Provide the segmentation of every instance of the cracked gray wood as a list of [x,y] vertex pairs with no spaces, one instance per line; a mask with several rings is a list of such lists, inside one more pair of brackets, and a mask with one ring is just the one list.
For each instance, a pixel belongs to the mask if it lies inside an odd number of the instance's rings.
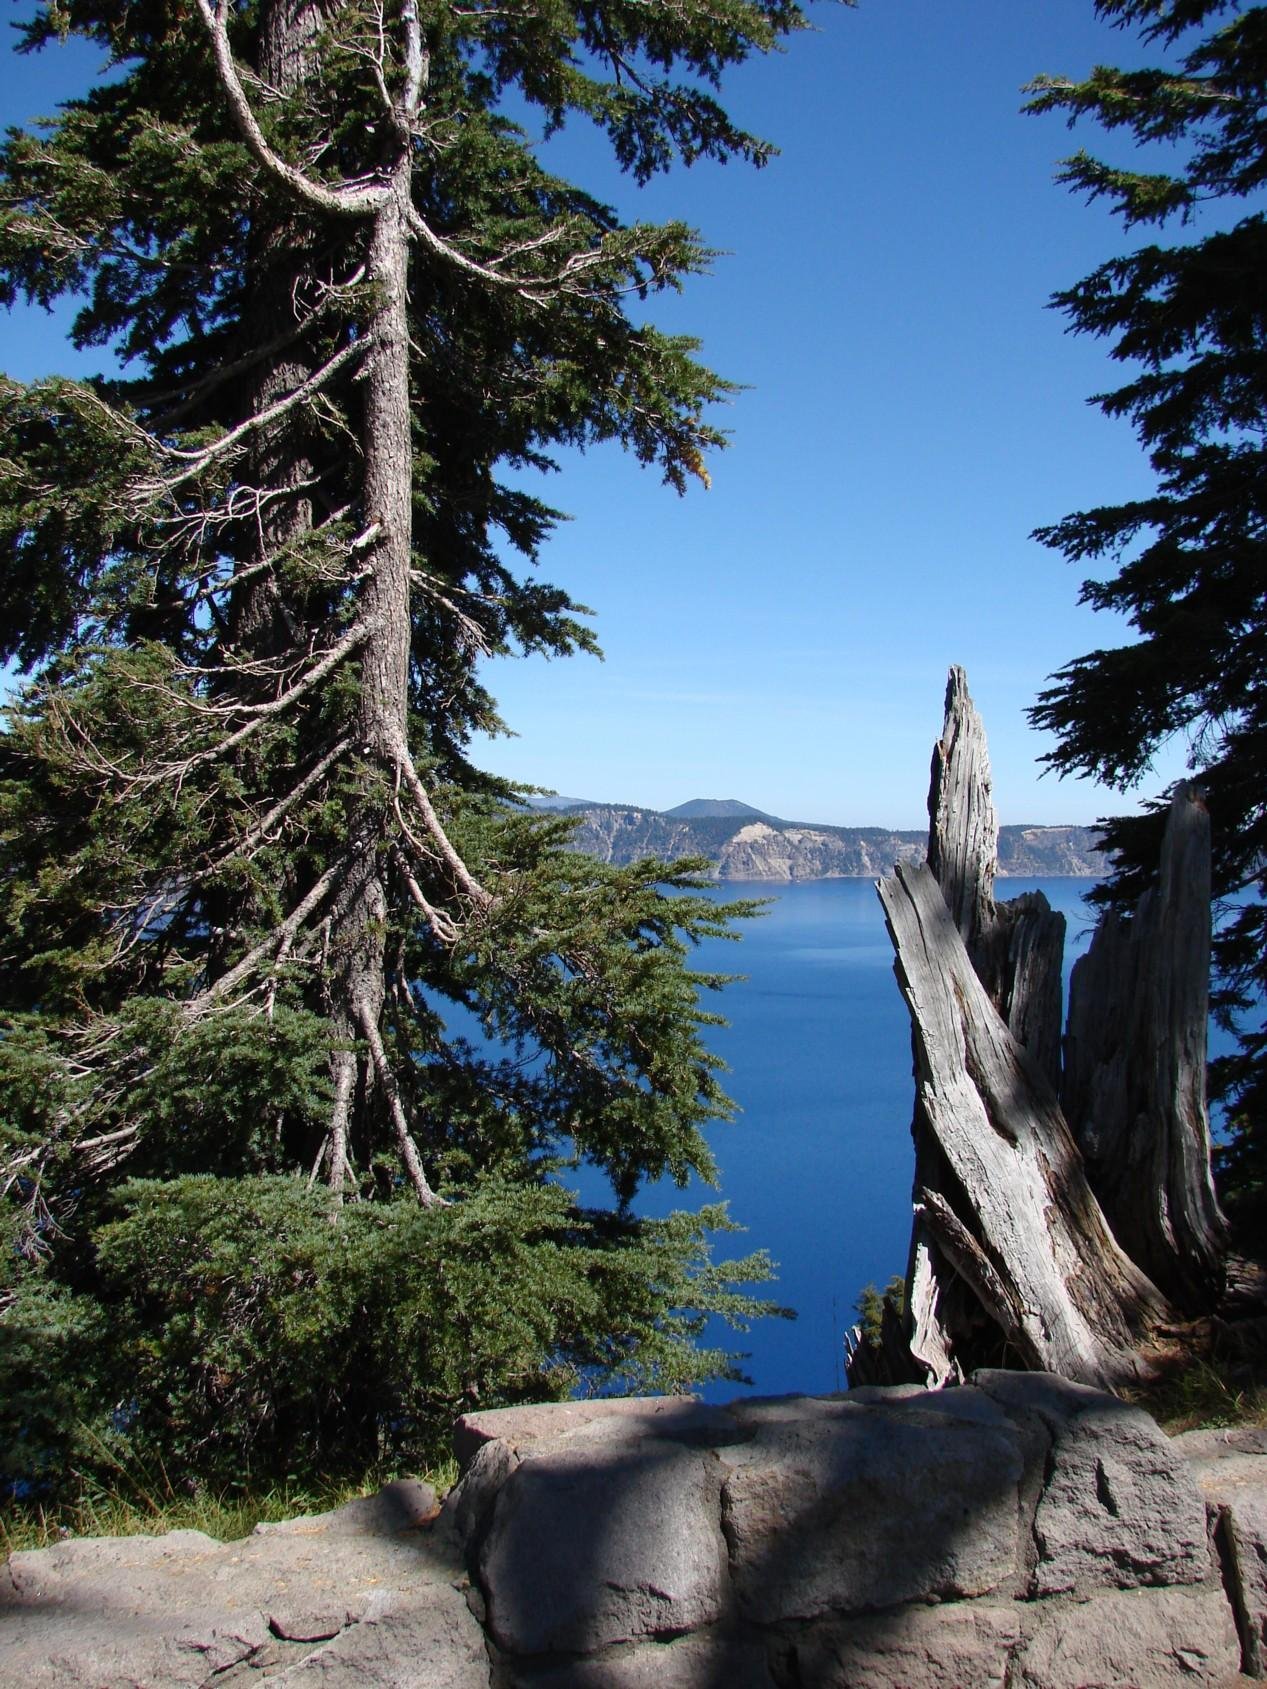
[[[919,1110],[949,1173],[942,1190],[922,1203],[929,1267],[934,1276],[956,1271],[930,1221],[943,1219],[936,1197],[944,1198],[993,1271],[975,1273],[969,1288],[993,1323],[1008,1334],[1024,1365],[1088,1383],[1116,1384],[1140,1375],[1139,1346],[1168,1309],[1158,1291],[1117,1246],[1087,1183],[1077,1148],[1047,1082],[1006,1027],[978,978],[930,868],[900,867],[879,890],[915,1032]],[[943,1332],[942,1345],[956,1352],[958,1333]]]
[[1170,1297],[1194,1311],[1205,1311],[1220,1281],[1228,1231],[1214,1192],[1206,1095],[1208,1001],[1211,931],[1209,816],[1195,787],[1183,782],[1175,790],[1164,836],[1158,884],[1141,898],[1130,916],[1108,910],[1098,925],[1089,952],[1073,967],[1062,1101],[1086,1163],[1091,1183],[1121,1245]]

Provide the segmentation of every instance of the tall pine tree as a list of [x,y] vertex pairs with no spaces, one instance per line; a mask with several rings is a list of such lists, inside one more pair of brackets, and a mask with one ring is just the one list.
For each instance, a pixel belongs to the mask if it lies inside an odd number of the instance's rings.
[[[803,23],[788,0],[494,7],[300,0],[49,0],[26,28],[26,51],[73,33],[109,51],[116,73],[34,132],[10,131],[0,155],[0,288],[6,301],[81,297],[74,340],[115,353],[121,376],[0,384],[0,653],[28,671],[0,741],[0,1079],[11,1234],[0,1336],[10,1387],[8,1472],[26,1481],[64,1465],[78,1423],[190,1470],[361,1467],[387,1450],[422,1447],[463,1405],[612,1382],[673,1384],[732,1363],[694,1348],[706,1312],[753,1313],[733,1281],[765,1275],[761,1257],[722,1273],[706,1259],[719,1211],[644,1223],[630,1209],[642,1180],[713,1171],[701,1128],[730,1112],[707,1049],[690,944],[729,926],[688,865],[611,870],[566,851],[566,825],[522,813],[468,758],[471,734],[499,725],[478,669],[487,654],[588,649],[593,640],[565,594],[526,575],[557,514],[505,478],[506,468],[546,464],[551,446],[617,439],[682,491],[718,438],[704,414],[726,385],[629,307],[701,268],[707,254],[684,225],[632,225],[544,168],[503,106],[512,95],[555,128],[573,114],[596,123],[640,182],[678,158],[764,159],[768,148],[732,123],[713,93],[721,72]],[[616,1198],[610,1211],[578,1210],[553,1177],[571,1155],[604,1171]]]
[[[1214,947],[1223,1014],[1243,1010],[1239,1053],[1213,1066],[1214,1087],[1228,1102],[1235,1138],[1223,1155],[1224,1196],[1251,1244],[1267,1215],[1267,1042],[1256,1007],[1267,990],[1267,374],[1267,225],[1260,207],[1267,176],[1267,8],[1214,0],[1097,0],[1097,13],[1172,51],[1172,67],[1126,71],[1100,66],[1082,83],[1044,77],[1034,85],[1030,110],[1059,110],[1173,149],[1175,165],[1167,171],[1121,169],[1081,151],[1068,161],[1064,179],[1090,197],[1105,197],[1127,227],[1188,224],[1193,236],[1169,245],[1150,243],[1105,264],[1055,299],[1077,331],[1106,338],[1114,358],[1136,369],[1131,379],[1095,401],[1108,416],[1129,418],[1148,454],[1157,482],[1148,497],[1070,515],[1038,536],[1077,563],[1116,567],[1084,583],[1082,601],[1124,615],[1139,636],[1133,643],[1091,652],[1062,668],[1031,714],[1060,741],[1048,760],[1058,771],[1092,774],[1124,790],[1144,778],[1157,749],[1183,735],[1212,816],[1215,897],[1232,900]],[[1111,819],[1106,832],[1114,869],[1101,897],[1128,904],[1155,875],[1166,801],[1160,798],[1144,817]],[[1216,230],[1199,232],[1209,205],[1224,213]]]

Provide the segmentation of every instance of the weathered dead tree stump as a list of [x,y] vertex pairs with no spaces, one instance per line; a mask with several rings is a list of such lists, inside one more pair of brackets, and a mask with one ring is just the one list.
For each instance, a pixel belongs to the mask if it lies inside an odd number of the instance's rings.
[[992,893],[997,869],[998,829],[985,729],[968,693],[965,671],[956,667],[949,672],[942,737],[934,747],[928,806],[930,825],[927,860],[977,973],[1004,1021],[1054,1086],[1060,1086],[1062,975],[1065,923],[1041,892],[1026,893],[1009,902],[997,904]]
[[[1136,1232],[1117,1236],[1089,1178],[1083,1152],[1061,1109],[1061,987],[1064,923],[1038,892],[996,905],[997,831],[985,734],[960,669],[950,671],[944,726],[933,756],[928,863],[919,869],[901,866],[878,886],[896,956],[895,971],[911,1012],[916,1074],[914,1223],[904,1310],[885,1307],[879,1345],[853,1343],[850,1382],[914,1380],[939,1384],[1000,1360],[1109,1386],[1148,1373],[1150,1341],[1176,1314],[1147,1265],[1166,1256],[1165,1289],[1211,1288],[1224,1238],[1213,1197],[1204,1106],[1205,997],[1193,983],[1209,973],[1208,840],[1204,881],[1186,854],[1198,830],[1188,821],[1176,833],[1157,893],[1136,912],[1128,939],[1106,939],[1083,982],[1069,1035],[1084,1136],[1097,1147],[1097,1168],[1124,1209],[1134,1180],[1151,1180],[1149,1197],[1135,1200]],[[1110,1014],[1103,993],[1127,993]],[[1204,896],[1204,939],[1195,908]]]
[[1209,817],[1196,789],[1183,782],[1175,790],[1163,840],[1158,884],[1141,898],[1130,916],[1110,910],[1098,923],[1089,951],[1073,967],[1062,1089],[1063,1108],[1082,1152],[1090,1181],[1121,1245],[1169,1296],[1190,1311],[1206,1310],[1220,1285],[1228,1231],[1214,1192],[1206,1095],[1206,1068],[1211,925]]
[[[1140,1375],[1138,1348],[1167,1310],[1160,1294],[1117,1246],[1086,1180],[1081,1158],[1049,1081],[1009,1031],[975,971],[929,867],[901,867],[879,888],[915,1033],[920,1128],[932,1139],[917,1163],[938,1168],[937,1179],[915,1190],[918,1241],[910,1289],[911,1349],[939,1382],[967,1371],[1001,1338],[1018,1365],[1091,1383],[1114,1384]],[[964,1287],[987,1322],[985,1333],[962,1319]]]

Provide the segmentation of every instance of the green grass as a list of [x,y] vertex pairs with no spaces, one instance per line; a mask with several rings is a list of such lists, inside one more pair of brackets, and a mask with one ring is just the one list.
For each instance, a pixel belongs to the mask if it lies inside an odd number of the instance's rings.
[[[155,1535],[178,1529],[194,1529],[225,1542],[248,1536],[256,1525],[331,1510],[358,1496],[374,1492],[398,1473],[371,1474],[359,1483],[320,1485],[286,1483],[258,1491],[245,1488],[219,1491],[203,1489],[181,1494],[161,1474],[136,1475],[120,1469],[118,1488],[85,1487],[77,1499],[49,1509],[32,1503],[12,1504],[0,1513],[0,1547],[4,1554],[47,1547],[72,1537]],[[450,1461],[417,1475],[442,1495],[457,1481],[457,1462]]]
[[1232,1367],[1201,1357],[1191,1359],[1152,1386],[1131,1397],[1148,1410],[1166,1432],[1172,1435],[1196,1429],[1267,1425],[1267,1385],[1260,1373],[1242,1366]]

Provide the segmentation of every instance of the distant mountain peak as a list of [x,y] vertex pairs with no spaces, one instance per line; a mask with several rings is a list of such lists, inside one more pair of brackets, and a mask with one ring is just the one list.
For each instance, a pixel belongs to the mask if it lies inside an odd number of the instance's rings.
[[695,798],[663,813],[675,819],[688,820],[715,818],[744,818],[769,821],[777,819],[761,810],[735,799]]

